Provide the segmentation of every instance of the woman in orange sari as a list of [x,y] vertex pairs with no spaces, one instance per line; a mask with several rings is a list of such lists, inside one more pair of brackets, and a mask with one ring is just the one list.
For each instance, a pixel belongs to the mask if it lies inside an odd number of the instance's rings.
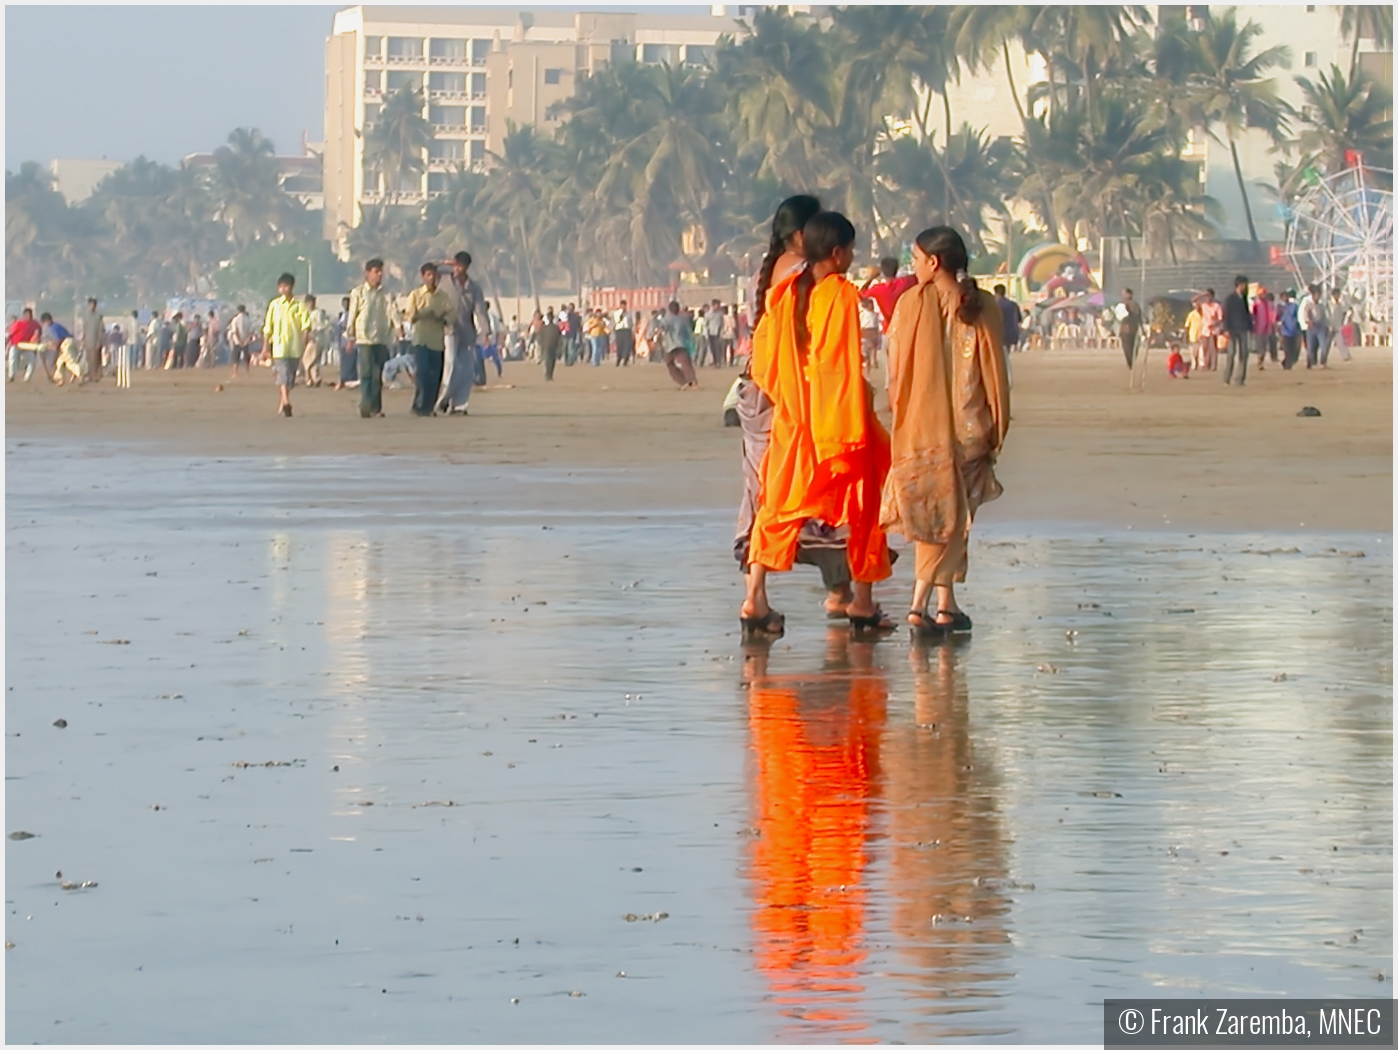
[[759,503],[752,530],[746,598],[740,616],[745,638],[775,638],[784,632],[784,617],[769,606],[766,590],[767,573],[788,571],[794,562],[800,535],[806,522],[816,517],[834,527],[849,526],[847,553],[855,594],[846,611],[855,632],[888,630],[892,626],[873,602],[872,584],[891,575],[887,541],[878,521],[879,490],[888,467],[888,438],[872,409],[872,393],[863,377],[857,290],[844,276],[853,260],[854,228],[843,215],[827,211],[810,218],[803,231],[807,266],[772,287],[766,311],[754,336],[752,379],[774,404],[769,446],[762,465]]
[[[892,462],[883,493],[881,525],[900,531],[916,545],[915,585],[908,621],[916,636],[968,633],[973,624],[956,602],[953,584],[966,580],[968,533],[978,507],[1003,493],[992,469],[1009,426],[1009,390],[1001,336],[1001,317],[994,300],[967,275],[968,255],[960,234],[948,227],[933,227],[917,236],[912,260],[919,284],[900,298],[889,329],[888,388],[892,418]],[[929,598],[936,592],[936,612],[929,613]]]

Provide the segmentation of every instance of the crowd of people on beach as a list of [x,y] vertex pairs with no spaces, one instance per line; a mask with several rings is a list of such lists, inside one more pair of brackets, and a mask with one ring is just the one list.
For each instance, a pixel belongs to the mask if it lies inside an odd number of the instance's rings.
[[[1191,371],[1217,371],[1220,354],[1224,357],[1224,383],[1245,384],[1249,357],[1256,354],[1258,370],[1263,370],[1268,360],[1288,371],[1298,365],[1304,348],[1306,369],[1327,369],[1332,348],[1346,361],[1352,360],[1351,348],[1360,344],[1359,309],[1338,285],[1327,292],[1318,284],[1310,284],[1299,298],[1295,290],[1287,289],[1276,295],[1263,286],[1252,284],[1244,274],[1236,276],[1232,292],[1220,303],[1211,287],[1195,298],[1185,322],[1183,342],[1171,340],[1168,367],[1171,377],[1187,378]],[[1186,347],[1191,360],[1183,360]]]

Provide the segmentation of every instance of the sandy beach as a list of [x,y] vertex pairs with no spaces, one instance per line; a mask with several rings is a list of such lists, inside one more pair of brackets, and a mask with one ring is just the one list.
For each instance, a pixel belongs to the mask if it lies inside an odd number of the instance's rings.
[[[1252,370],[1247,388],[1225,388],[1218,372],[1171,382],[1153,360],[1145,393],[1128,392],[1124,364],[1110,352],[1032,352],[1014,356],[1013,427],[999,468],[1007,495],[983,511],[986,520],[1080,521],[1135,528],[1388,531],[1392,524],[1392,358],[1390,350],[1367,349],[1325,371]],[[61,438],[185,455],[317,455],[434,457],[454,462],[622,470],[635,486],[629,494],[607,487],[572,487],[556,499],[581,501],[580,508],[638,499],[650,506],[719,508],[734,505],[739,490],[737,432],[721,426],[721,402],[735,373],[702,369],[703,390],[677,392],[661,366],[560,368],[552,385],[533,364],[509,363],[503,378],[473,395],[470,417],[423,420],[409,416],[410,389],[386,391],[386,419],[359,420],[356,391],[296,390],[293,420],[274,417],[275,392],[267,369],[230,382],[224,369],[136,373],[133,390],[119,391],[109,379],[96,388],[54,388],[41,381],[7,387],[7,436],[12,440]],[[1321,409],[1320,419],[1296,416],[1305,404]]]

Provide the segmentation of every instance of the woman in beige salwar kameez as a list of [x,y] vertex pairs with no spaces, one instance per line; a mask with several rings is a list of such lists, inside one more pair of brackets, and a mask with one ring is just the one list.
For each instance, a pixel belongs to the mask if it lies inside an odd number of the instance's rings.
[[[1002,319],[993,296],[979,289],[967,273],[968,257],[962,237],[949,227],[934,227],[917,236],[912,259],[919,284],[900,297],[889,328],[888,389],[892,418],[892,464],[883,493],[881,520],[886,529],[899,531],[915,545],[915,585],[908,620],[916,635],[929,636],[970,632],[972,622],[957,605],[953,585],[966,579],[968,533],[978,507],[1003,493],[992,469],[1009,425],[1009,389],[1001,339]],[[935,592],[935,610],[929,612],[929,600]]]

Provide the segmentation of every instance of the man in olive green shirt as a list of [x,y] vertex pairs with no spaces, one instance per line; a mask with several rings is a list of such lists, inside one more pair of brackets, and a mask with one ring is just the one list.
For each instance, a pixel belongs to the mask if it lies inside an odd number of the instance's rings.
[[419,416],[433,416],[439,397],[444,364],[445,332],[447,326],[454,323],[456,315],[454,303],[446,291],[438,287],[438,271],[435,263],[425,263],[419,268],[424,283],[410,294],[406,311],[406,320],[414,324],[413,345],[416,368],[416,389],[412,412]]
[[392,339],[392,325],[389,295],[382,285],[384,266],[383,259],[371,258],[365,265],[365,282],[352,291],[346,323],[346,354],[357,351],[360,381],[360,414],[362,418],[382,417],[382,381],[384,366],[388,359],[388,347]]

